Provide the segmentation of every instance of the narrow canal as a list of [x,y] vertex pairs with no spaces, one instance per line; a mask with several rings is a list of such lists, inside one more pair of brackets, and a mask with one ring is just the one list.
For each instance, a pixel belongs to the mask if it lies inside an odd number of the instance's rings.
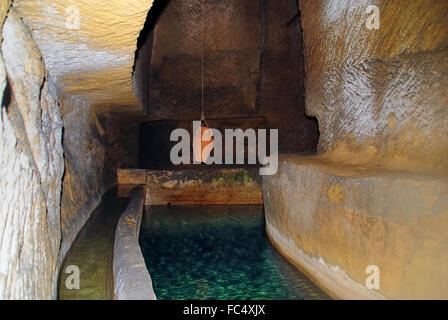
[[[116,199],[116,189],[113,189],[105,194],[99,207],[95,210],[78,235],[66,256],[62,266],[59,278],[58,300],[106,300],[113,299],[113,285],[112,266],[115,229],[120,216],[124,211],[130,199]],[[66,281],[71,274],[65,272],[68,266],[75,266],[79,268],[80,274],[80,288],[75,290],[67,288]]]
[[148,270],[152,278],[154,289],[158,299],[326,299],[330,298],[277,252],[270,243],[265,232],[263,205],[214,205],[206,206],[156,206],[146,207],[140,234],[140,243]]

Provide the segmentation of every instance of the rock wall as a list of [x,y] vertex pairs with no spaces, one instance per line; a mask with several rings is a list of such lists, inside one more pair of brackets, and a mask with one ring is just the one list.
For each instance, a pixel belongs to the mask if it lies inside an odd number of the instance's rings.
[[448,92],[448,2],[427,0],[411,2],[405,0],[393,1],[376,1],[380,11],[380,29],[367,29],[365,23],[369,15],[364,12],[373,1],[358,1],[299,1],[305,46],[306,70],[306,109],[308,114],[318,118],[320,134],[318,151],[353,162],[374,161],[386,162],[399,168],[417,166],[448,172]]
[[[169,1],[163,10],[154,28],[154,38],[151,61],[150,104],[149,113],[154,114],[160,113],[185,119],[201,117],[201,63],[202,47],[204,51],[204,76],[205,96],[207,105],[206,112],[210,117],[218,113],[224,116],[254,112],[256,107],[257,87],[260,75],[261,6],[258,1],[239,1],[215,2],[205,1],[201,12],[201,0],[181,1]],[[202,28],[204,32],[202,39]]]
[[130,124],[142,110],[134,94],[132,76],[137,40],[152,2],[144,0],[128,2],[118,1],[37,1],[15,0],[7,17],[11,1],[1,1],[0,6],[1,26],[7,15],[2,34],[2,54],[0,58],[0,87],[2,106],[0,149],[1,176],[0,191],[3,198],[0,215],[0,299],[50,299],[56,297],[56,285],[59,266],[76,235],[100,201],[102,195],[114,182],[114,173],[117,166],[135,167],[139,128]]
[[263,5],[262,27],[265,35],[262,39],[263,46],[261,54],[261,78],[259,88],[259,114],[267,117],[270,128],[279,128],[279,150],[296,152],[309,151],[315,151],[319,135],[317,121],[305,117],[304,62],[300,19],[297,15],[297,0],[289,1],[262,1]]
[[94,106],[98,106],[107,111],[114,110],[135,111],[140,109],[133,91],[132,75],[138,36],[143,28],[148,12],[152,5],[153,0],[136,0],[132,1],[112,0],[44,0],[40,1],[30,0],[14,0],[13,5],[22,15],[26,24],[32,29],[33,35],[47,62],[48,68],[55,80],[65,93],[78,97]]
[[[444,1],[374,1],[380,12],[380,29],[367,29],[365,23],[372,12],[365,13],[372,1],[325,1],[299,0],[304,40],[306,78],[305,83],[306,113],[318,118],[320,135],[317,156],[305,157],[296,156],[280,157],[278,173],[273,176],[263,176],[263,189],[268,233],[272,241],[283,254],[335,297],[355,299],[446,299],[448,295],[448,210],[446,199],[448,192],[448,116],[447,112],[448,82],[448,3]],[[379,268],[379,287],[369,289],[366,283],[369,273],[365,271],[370,264]]]
[[[110,113],[121,112],[122,125],[128,124],[127,117],[131,113],[131,118],[142,111],[133,92],[133,79],[132,74],[138,37],[153,1],[135,1],[131,2],[92,0],[74,1],[38,1],[18,0],[13,2],[13,6],[20,14],[32,31],[32,35],[42,53],[61,94],[60,98],[64,128],[63,141],[66,168],[64,176],[61,204],[61,218],[62,240],[59,264],[82,226],[99,203],[103,194],[114,182],[115,165],[134,166],[129,159],[136,156],[123,155],[123,147],[112,141],[123,132],[118,125],[109,125]],[[138,147],[138,134],[131,136],[126,133],[121,138]],[[119,153],[124,157],[117,160]]]
[[61,243],[60,263],[76,236],[95,208],[99,205],[103,195],[108,190],[116,183],[116,168],[137,168],[139,129],[138,121],[134,117],[113,115],[101,113],[98,109],[80,99],[67,95],[63,100],[63,111],[64,131],[63,142],[66,167],[63,182],[61,210],[62,244]]
[[0,187],[2,198],[0,217],[0,299],[50,299],[56,297],[57,261],[61,236],[60,219],[60,205],[61,183],[64,167],[62,144],[62,122],[56,87],[47,71],[40,52],[35,43],[29,30],[22,22],[17,12],[11,8],[4,24],[2,32],[3,42],[1,47],[0,68],[0,90],[2,99],[0,127]]
[[106,133],[98,114],[91,105],[80,99],[72,96],[66,96],[62,99],[64,128],[63,143],[66,168],[63,181],[61,205],[61,216],[62,240],[60,258],[62,260],[79,231],[95,208],[99,205],[102,195],[111,187],[113,180],[105,178],[105,156],[107,145]]
[[[385,297],[395,299],[446,299],[448,295],[448,231],[448,206],[446,202],[448,191],[448,179],[431,179],[426,176],[396,172],[375,167],[361,167],[337,163],[318,157],[280,156],[278,173],[272,177],[263,176],[263,196],[265,205],[268,234],[280,251],[334,297],[345,299],[376,299]],[[366,273],[366,268],[371,265],[379,267],[379,289],[368,289],[365,284],[370,273]]]

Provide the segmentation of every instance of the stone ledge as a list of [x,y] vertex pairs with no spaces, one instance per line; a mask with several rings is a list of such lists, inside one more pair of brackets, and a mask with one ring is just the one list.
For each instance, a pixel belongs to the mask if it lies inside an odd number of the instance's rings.
[[[290,155],[279,159],[279,168],[276,175],[263,177],[263,191],[268,233],[275,246],[290,260],[334,297],[345,299],[377,299],[379,294],[387,298],[398,299],[446,299],[448,295],[446,283],[448,272],[446,265],[448,258],[448,232],[446,225],[448,218],[448,204],[445,199],[448,192],[448,180],[442,176],[436,177],[414,172],[397,171],[364,164],[346,166],[318,156],[304,157]],[[380,270],[380,290],[368,294],[363,286],[368,275],[365,271],[368,265],[377,265]]]
[[325,289],[329,295],[336,299],[357,300],[383,300],[386,298],[377,291],[368,289],[363,285],[350,278],[345,271],[334,265],[329,264],[320,257],[318,258],[309,256],[301,249],[295,245],[294,241],[284,236],[268,221],[266,223],[266,232],[270,241],[279,252],[298,269],[314,282]]
[[258,169],[254,167],[250,168],[226,169],[206,168],[175,170],[152,170],[130,169],[117,169],[117,175],[119,196],[124,197],[128,196],[130,191],[137,186],[144,186],[146,192],[145,205],[188,205],[211,204],[263,204],[261,185],[261,180],[258,174]]
[[114,255],[113,264],[114,286],[114,295],[116,300],[157,300],[152,285],[152,281],[147,269],[138,241],[140,227],[144,205],[144,193],[143,189],[134,189],[132,192],[132,198],[127,208],[120,218],[115,233]]

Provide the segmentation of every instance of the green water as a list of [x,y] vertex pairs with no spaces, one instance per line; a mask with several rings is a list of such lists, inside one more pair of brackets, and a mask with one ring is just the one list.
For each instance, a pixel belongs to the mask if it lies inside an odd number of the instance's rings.
[[[113,189],[104,196],[100,205],[93,213],[82,229],[73,243],[64,260],[61,270],[59,282],[58,298],[62,300],[105,300],[113,298],[113,286],[112,267],[114,236],[116,225],[121,214],[126,208],[129,199],[118,199],[115,197],[116,189]],[[66,268],[71,265],[78,266],[80,273],[80,289],[68,290],[65,283],[71,273],[65,273]]]
[[329,299],[330,297],[317,287],[277,252],[270,243],[265,234],[263,206],[233,206],[155,206],[146,208],[140,232],[140,242],[147,267],[152,278],[154,289],[158,299]]

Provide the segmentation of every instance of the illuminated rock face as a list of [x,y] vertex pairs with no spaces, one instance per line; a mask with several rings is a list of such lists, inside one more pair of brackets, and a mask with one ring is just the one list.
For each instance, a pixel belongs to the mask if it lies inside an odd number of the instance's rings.
[[320,133],[318,152],[349,159],[355,162],[362,162],[379,158],[383,161],[401,168],[414,166],[430,168],[434,171],[448,171],[448,97],[447,93],[448,81],[448,18],[448,2],[425,0],[418,3],[409,3],[405,1],[379,1],[380,17],[380,29],[367,29],[365,23],[370,14],[364,13],[371,1],[299,1],[300,5],[305,46],[306,72],[306,113],[318,117]]
[[[380,11],[380,29],[366,29],[365,22],[370,15],[364,12],[372,1],[329,1],[299,0],[304,40],[306,77],[305,82],[306,112],[318,118],[320,134],[317,157],[280,157],[278,175],[263,177],[263,188],[268,232],[275,245],[298,266],[306,271],[329,292],[340,298],[426,298],[447,299],[448,209],[446,199],[448,192],[448,40],[448,3],[441,1],[376,1]],[[365,271],[369,265],[376,265],[380,271],[380,289],[366,289],[365,282],[368,276]]]
[[[0,215],[0,299],[48,299],[56,297],[57,261],[61,237],[60,218],[60,206],[61,184],[64,168],[62,144],[62,122],[57,90],[55,84],[45,68],[41,55],[27,27],[21,22],[20,17],[12,8],[3,27],[2,54],[0,58],[0,97],[2,102],[0,128],[0,187],[2,200]],[[5,70],[8,77],[8,87],[5,89]]]
[[[265,205],[268,234],[282,253],[310,275],[323,288],[334,296],[343,299],[375,299],[384,297],[396,299],[439,299],[448,297],[446,284],[448,277],[447,263],[448,259],[447,241],[448,207],[445,200],[448,190],[448,179],[436,179],[425,176],[394,171],[375,166],[356,166],[339,163],[320,157],[280,156],[278,173],[273,176],[263,176],[263,197]],[[380,271],[380,290],[367,290],[365,283],[368,276],[365,269],[371,265],[377,266]]]
[[[137,138],[138,131],[133,132],[129,127],[135,128],[135,115],[142,112],[133,90],[133,79],[132,75],[138,37],[153,1],[103,1],[99,0],[71,1],[13,1],[13,6],[21,16],[25,24],[31,29],[34,40],[41,51],[49,72],[53,77],[60,93],[59,97],[64,129],[63,136],[64,159],[66,166],[62,187],[61,213],[62,240],[59,261],[63,258],[80,229],[100,200],[102,195],[113,183],[116,166],[133,166],[125,143],[117,144],[119,134],[123,140]],[[115,112],[121,113],[119,125],[114,115],[110,115]],[[76,21],[79,12],[79,25]]]
[[[130,109],[138,107],[132,85],[132,75],[135,53],[137,46],[137,39],[142,29],[152,2],[147,0],[128,1],[114,0],[81,0],[59,1],[46,0],[42,1],[24,0],[14,1],[13,5],[23,17],[25,22],[33,32],[33,36],[44,56],[49,70],[66,94],[73,95],[92,105],[110,109],[119,108]],[[76,24],[76,15],[79,11],[79,29]]]
[[[121,141],[136,133],[135,114],[141,110],[134,96],[132,74],[137,41],[152,2],[148,1],[15,1],[9,12],[11,1],[0,1],[0,23],[6,18],[2,34],[2,53],[0,57],[0,94],[2,105],[0,148],[0,160],[2,175],[0,190],[3,199],[0,212],[0,299],[50,299],[56,297],[56,285],[59,266],[77,233],[99,202],[103,193],[113,184],[115,166],[130,166],[132,160],[128,152],[131,148]],[[71,16],[78,8],[80,20],[79,29],[73,31],[73,20]],[[130,117],[112,116],[110,112],[126,112]]]

